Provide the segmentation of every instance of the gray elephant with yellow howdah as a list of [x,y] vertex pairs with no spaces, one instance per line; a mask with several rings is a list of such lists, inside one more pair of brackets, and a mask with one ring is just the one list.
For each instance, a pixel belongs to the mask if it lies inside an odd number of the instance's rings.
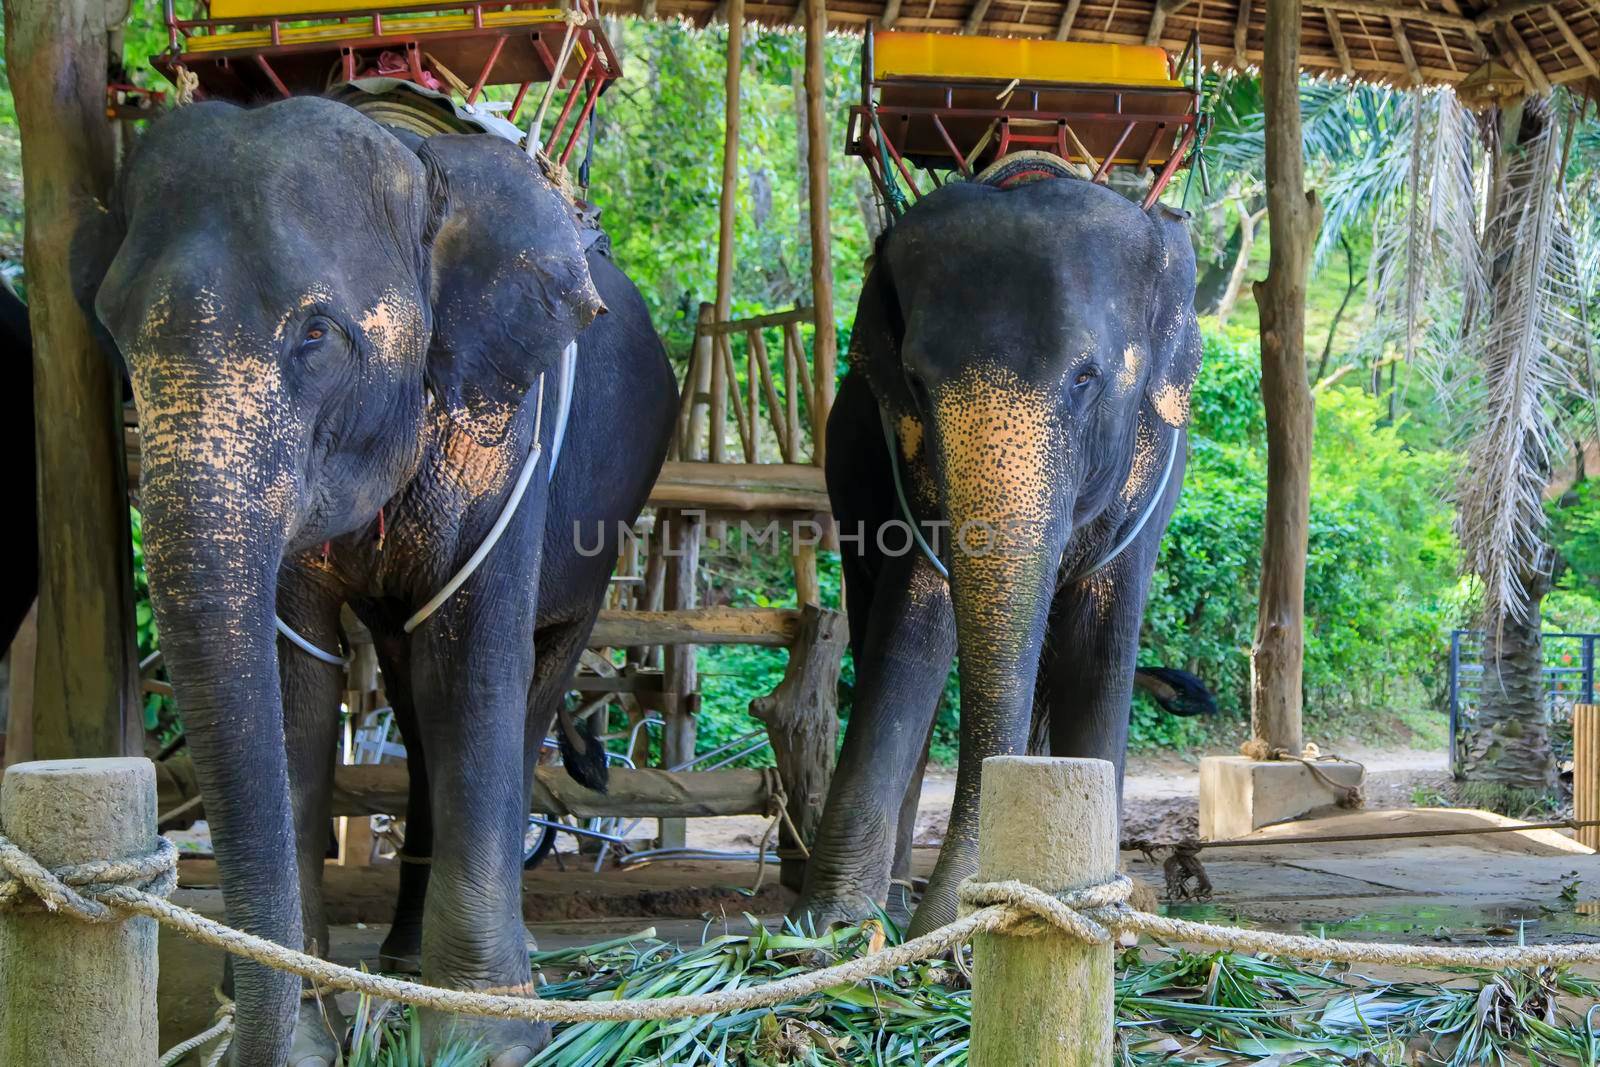
[[[410,854],[432,864],[405,864],[404,899],[385,955],[419,954],[423,978],[441,986],[534,994],[521,912],[520,872],[534,761],[593,621],[614,555],[576,552],[574,523],[610,529],[637,515],[662,460],[676,405],[672,375],[637,290],[605,256],[582,248],[570,204],[517,145],[488,135],[403,136],[337,101],[297,97],[254,109],[201,102],[155,122],[126,165],[118,200],[83,241],[95,310],[128,364],[140,418],[145,552],[155,616],[210,822],[229,924],[293,948],[327,949],[320,885],[341,687],[339,612],[348,603],[370,630],[411,756]],[[318,1010],[295,977],[243,961],[231,969],[238,1019],[226,1062],[251,1067],[333,1063],[336,1053]],[[453,1032],[477,1044],[494,1067],[518,1067],[549,1040],[547,1025],[424,1015],[424,1038],[431,1049]]]
[[[828,425],[827,480],[840,534],[857,687],[846,737],[794,915],[822,923],[860,918],[886,902],[902,910],[920,780],[935,712],[953,656],[960,653],[961,713],[958,774],[948,833],[910,931],[923,933],[955,917],[957,886],[976,870],[979,784],[983,758],[1035,748],[1123,765],[1140,625],[1159,542],[1177,502],[1183,475],[1189,397],[1202,352],[1193,306],[1195,263],[1184,215],[1158,205],[1147,211],[1105,186],[1069,176],[1062,165],[1059,176],[1017,183],[951,182],[914,204],[882,235],[859,302],[845,377]],[[1204,711],[1210,697],[1183,672],[1154,671],[1143,679],[1173,711]]]

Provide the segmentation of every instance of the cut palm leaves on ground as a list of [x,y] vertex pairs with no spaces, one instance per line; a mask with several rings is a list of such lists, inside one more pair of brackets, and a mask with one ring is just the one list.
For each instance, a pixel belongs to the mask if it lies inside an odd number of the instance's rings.
[[[1302,1065],[1432,1063],[1458,1065],[1505,1062],[1600,1064],[1600,1018],[1586,1018],[1573,1005],[1593,1004],[1600,995],[1600,982],[1556,971],[1454,974],[1432,983],[1374,981],[1330,966],[1302,970],[1266,959],[1152,947],[1122,953],[1117,976],[1118,1064],[1133,1067],[1170,1063]],[[955,1067],[966,1064],[972,1005],[964,970],[953,963],[931,961],[903,968],[888,978],[834,990],[778,1009],[681,1020],[558,1026],[553,1043],[532,1062],[535,1067],[621,1067],[625,1065],[838,1065],[844,1067]],[[531,961],[546,979],[540,995],[554,999],[632,999],[724,990],[759,984],[849,959],[899,938],[891,925],[875,921],[822,936],[767,931],[751,918],[748,932],[714,935],[686,950],[654,938],[653,931],[592,946],[534,954]],[[420,1067],[414,1019],[396,1010],[377,1010],[365,1000],[357,1013],[358,1037],[347,1067]],[[433,1065],[460,1063],[460,1053],[449,1049]]]

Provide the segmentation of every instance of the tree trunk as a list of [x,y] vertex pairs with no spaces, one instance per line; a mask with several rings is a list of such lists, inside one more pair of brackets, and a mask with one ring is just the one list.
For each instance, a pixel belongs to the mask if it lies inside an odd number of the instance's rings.
[[1216,314],[1220,322],[1225,324],[1235,308],[1248,268],[1256,237],[1256,227],[1267,214],[1266,207],[1252,211],[1248,200],[1242,197],[1235,203],[1239,220],[1238,237],[1238,247],[1228,279],[1217,305]]
[[813,350],[813,383],[812,411],[815,466],[825,466],[826,420],[834,399],[837,349],[831,249],[829,151],[831,143],[827,124],[825,54],[827,22],[826,0],[805,0],[805,88],[807,100],[809,206],[812,288],[816,327]]
[[1530,599],[1530,611],[1523,619],[1508,615],[1499,628],[1484,635],[1482,686],[1477,711],[1468,724],[1463,743],[1464,799],[1474,805],[1518,815],[1548,795],[1556,774],[1550,738],[1551,718],[1544,696],[1541,621],[1537,606],[1549,587],[1548,576],[1532,570],[1522,577]]
[[[1518,815],[1547,797],[1554,783],[1556,770],[1550,739],[1550,712],[1544,698],[1541,605],[1552,581],[1544,560],[1531,560],[1521,577],[1528,601],[1520,618],[1508,612],[1500,623],[1486,628],[1483,657],[1483,683],[1478,711],[1468,724],[1463,743],[1463,799],[1475,806]],[[1551,112],[1542,101],[1529,101],[1504,108],[1493,161],[1494,178],[1488,212],[1491,232],[1484,238],[1494,252],[1494,222],[1500,215],[1508,162],[1543,132]],[[1490,263],[1489,316],[1516,298],[1509,290],[1526,282],[1508,269],[1510,257],[1500,256]],[[1523,448],[1538,447],[1528,439]]]
[[114,29],[106,0],[59,0],[53,3],[5,4],[6,60],[22,138],[26,212],[25,256],[34,347],[34,394],[39,472],[40,573],[33,753],[39,759],[139,754],[142,746],[142,720],[138,715],[128,499],[122,437],[120,375],[100,350],[76,298],[70,275],[71,244],[83,218],[107,200],[114,176],[116,138],[104,112],[109,39]]
[[1301,726],[1304,643],[1304,591],[1309,519],[1310,462],[1314,432],[1314,402],[1307,383],[1304,347],[1305,304],[1311,256],[1322,213],[1316,197],[1304,187],[1298,69],[1301,12],[1299,0],[1267,0],[1263,79],[1266,114],[1266,168],[1271,247],[1269,276],[1255,287],[1260,319],[1263,400],[1268,434],[1268,481],[1257,623],[1252,650],[1251,707],[1253,737],[1266,756],[1279,749],[1298,755],[1303,747]]

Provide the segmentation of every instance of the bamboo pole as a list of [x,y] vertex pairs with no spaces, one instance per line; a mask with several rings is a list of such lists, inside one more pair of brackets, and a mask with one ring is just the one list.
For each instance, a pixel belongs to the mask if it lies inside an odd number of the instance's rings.
[[[741,111],[740,90],[743,44],[744,0],[727,0],[728,37],[725,85],[725,122],[719,223],[715,322],[727,322],[731,316],[731,293],[735,254],[734,243],[738,188],[738,141]],[[729,370],[720,359],[714,359],[712,365],[710,411],[711,434],[709,456],[712,462],[723,462],[726,458],[725,427]]]
[[829,136],[826,110],[825,45],[827,29],[826,0],[805,0],[805,82],[807,105],[808,156],[813,300],[816,328],[813,347],[815,392],[812,413],[815,464],[825,465],[825,422],[834,400],[837,347],[835,330],[830,218],[830,188],[828,164]]
[[[40,908],[0,912],[0,1063],[17,1065],[152,1064],[158,1058],[157,987],[157,925],[146,917],[90,924]],[[156,843],[156,778],[153,764],[144,758],[118,758],[27,762],[10,767],[0,785],[0,824],[9,838],[49,868],[141,856]]]
[[[1600,820],[1600,705],[1588,704],[1576,704],[1573,711],[1574,763],[1574,818],[1580,822]],[[1591,849],[1600,851],[1600,826],[1586,826],[1577,830],[1577,841]]]
[[[1112,945],[1088,945],[1040,923],[1040,929],[1011,934],[979,934],[974,943],[970,1063],[975,1067],[1110,1067],[1115,1029]],[[1020,881],[1051,893],[1069,892],[1104,882],[1118,873],[1117,790],[1113,766],[1104,760],[995,755],[982,761],[978,882]]]

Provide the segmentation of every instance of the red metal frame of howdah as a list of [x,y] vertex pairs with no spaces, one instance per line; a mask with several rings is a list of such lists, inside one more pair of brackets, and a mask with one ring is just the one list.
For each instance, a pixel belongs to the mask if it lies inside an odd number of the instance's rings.
[[[173,0],[164,1],[170,48],[151,63],[177,85],[182,70],[198,78],[197,96],[247,101],[323,92],[335,84],[373,75],[400,78],[462,97],[468,105],[477,104],[486,85],[519,85],[507,118],[514,122],[533,84],[557,80],[556,120],[543,141],[550,156],[566,164],[600,96],[621,74],[621,66],[597,19],[596,0],[459,0],[453,3],[371,4],[340,10],[291,10],[299,4],[246,0],[207,4],[200,19],[178,19]],[[327,0],[307,0],[305,8],[329,7]]]
[[879,74],[875,62],[875,33],[869,25],[862,52],[861,102],[850,109],[846,151],[862,158],[881,197],[893,212],[903,183],[914,199],[922,195],[910,164],[921,166],[935,185],[943,183],[938,171],[956,171],[968,179],[1005,154],[1024,149],[1049,152],[1087,168],[1095,182],[1104,183],[1117,166],[1130,166],[1153,174],[1143,205],[1151,207],[1179,169],[1193,163],[1202,127],[1199,41],[1194,36],[1179,57],[1165,56],[1170,84],[1124,84],[1103,80],[1076,80],[1064,69],[1062,79],[965,77],[930,74]]

